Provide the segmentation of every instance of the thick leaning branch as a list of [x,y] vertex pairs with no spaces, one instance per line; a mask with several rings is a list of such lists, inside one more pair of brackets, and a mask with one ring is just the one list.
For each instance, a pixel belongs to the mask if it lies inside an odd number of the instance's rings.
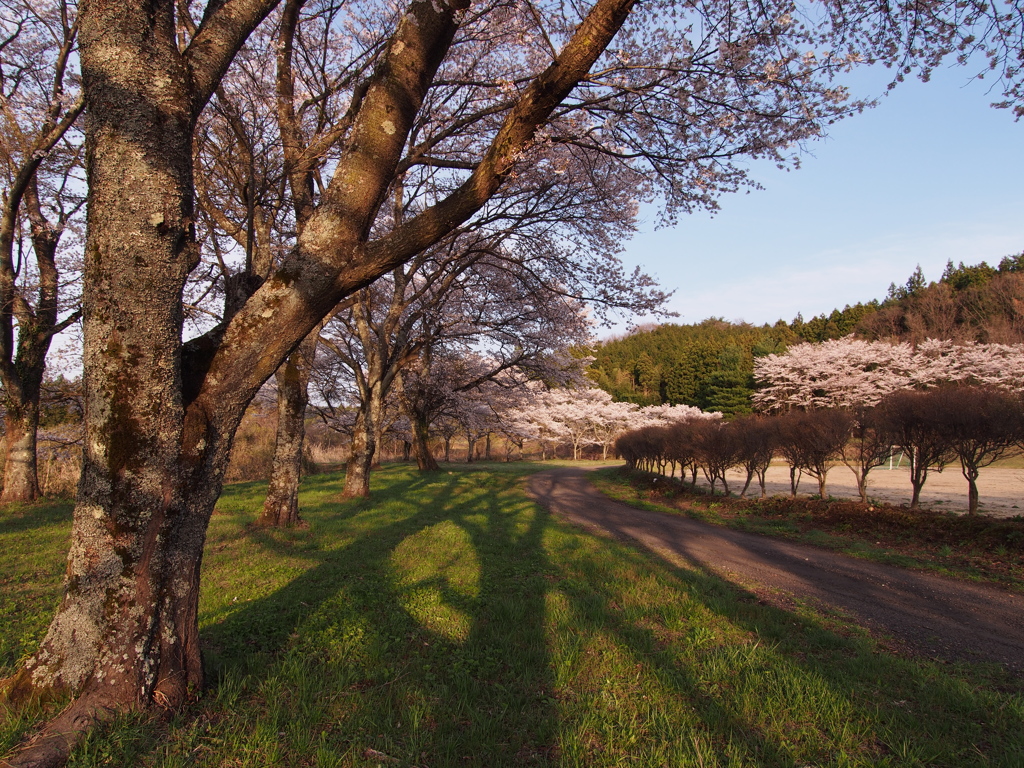
[[[560,58],[537,77],[510,112],[488,150],[469,178],[452,195],[377,241],[365,244],[369,227],[400,160],[403,145],[424,94],[451,41],[456,26],[455,11],[445,7],[440,13],[431,4],[414,3],[392,40],[381,69],[375,73],[352,130],[351,148],[343,157],[318,209],[308,223],[293,254],[232,321],[213,359],[198,398],[212,403],[237,394],[248,397],[272,374],[276,366],[340,299],[354,292],[434,244],[474,214],[490,199],[539,127],[588,72],[626,20],[635,0],[599,0],[568,42]],[[413,25],[408,20],[413,13],[419,21]]]
[[227,0],[222,3],[210,3],[208,10],[183,55],[192,75],[193,117],[197,117],[222,81],[223,77],[238,51],[252,32],[278,4],[280,0]]

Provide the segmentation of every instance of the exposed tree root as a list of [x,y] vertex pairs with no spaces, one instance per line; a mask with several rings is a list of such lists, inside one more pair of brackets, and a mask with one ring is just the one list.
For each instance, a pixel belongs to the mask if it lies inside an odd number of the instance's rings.
[[101,700],[100,696],[85,694],[74,701],[13,753],[0,762],[0,768],[58,768],[66,763],[73,748],[100,722],[111,719],[116,711],[109,701]]

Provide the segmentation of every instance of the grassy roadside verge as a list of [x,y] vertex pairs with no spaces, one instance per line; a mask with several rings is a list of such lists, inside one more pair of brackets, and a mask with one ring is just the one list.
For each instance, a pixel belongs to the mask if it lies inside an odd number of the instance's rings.
[[[674,568],[627,545],[598,538],[553,519],[524,496],[521,480],[537,465],[458,467],[425,476],[400,465],[375,474],[371,500],[343,500],[337,474],[306,478],[301,499],[309,530],[267,531],[247,527],[262,503],[262,483],[228,486],[211,523],[205,559],[201,622],[212,685],[203,697],[173,722],[160,724],[138,717],[121,718],[75,753],[74,766],[608,766],[1008,766],[1024,764],[1024,697],[1020,682],[990,666],[932,664],[886,654],[861,632],[799,605],[784,611],[705,571]],[[3,581],[1,677],[38,638],[57,599],[68,530],[68,508],[0,512],[0,571]],[[0,719],[0,755],[32,724],[10,715]]]
[[1024,519],[1005,520],[907,508],[878,502],[867,505],[855,501],[779,496],[764,499],[715,496],[645,472],[631,472],[623,467],[599,469],[590,476],[595,487],[610,497],[636,507],[681,514],[726,527],[804,542],[865,559],[936,572],[966,580],[991,582],[1024,593]]

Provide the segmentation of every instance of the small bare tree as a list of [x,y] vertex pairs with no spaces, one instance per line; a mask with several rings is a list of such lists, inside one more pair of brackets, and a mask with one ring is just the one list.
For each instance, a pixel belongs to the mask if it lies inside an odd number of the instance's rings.
[[775,454],[777,445],[777,433],[768,418],[753,416],[749,416],[734,420],[729,425],[735,436],[738,460],[746,472],[746,478],[740,496],[744,497],[752,480],[756,475],[759,485],[761,499],[766,497],[765,476],[771,461]]
[[704,420],[696,423],[693,430],[694,450],[697,461],[709,482],[713,494],[717,480],[721,480],[724,493],[727,497],[730,493],[726,478],[726,471],[737,463],[739,454],[737,439],[729,424],[716,420]]
[[784,455],[790,466],[792,496],[796,495],[796,475],[798,471],[805,472],[817,480],[819,497],[823,499],[827,498],[826,481],[828,471],[832,462],[841,456],[841,452],[849,437],[852,426],[852,419],[848,412],[831,409],[826,410],[794,411],[779,417],[777,422],[780,452]]
[[936,429],[960,463],[962,472],[968,483],[968,510],[971,515],[978,512],[979,498],[977,484],[980,468],[991,464],[1017,445],[1024,434],[1024,416],[1019,398],[1004,390],[978,386],[949,386],[927,392],[926,399],[933,409],[937,420]]
[[859,406],[851,409],[850,414],[852,421],[850,437],[843,447],[840,454],[841,460],[854,473],[862,503],[868,503],[867,480],[869,472],[875,467],[882,465],[892,452],[892,447],[886,430],[880,426],[878,413],[873,407]]
[[939,426],[941,418],[937,409],[937,403],[928,391],[907,391],[893,392],[882,400],[877,407],[879,428],[884,430],[889,442],[907,454],[910,462],[910,478],[913,489],[910,508],[918,508],[920,501],[920,494],[931,467],[940,472],[954,456],[948,436]]

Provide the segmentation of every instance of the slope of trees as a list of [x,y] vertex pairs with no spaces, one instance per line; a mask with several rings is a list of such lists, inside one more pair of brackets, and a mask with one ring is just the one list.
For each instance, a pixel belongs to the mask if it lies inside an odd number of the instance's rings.
[[991,267],[985,262],[972,266],[948,264],[939,281],[927,283],[918,271],[901,287],[891,286],[889,295],[877,312],[864,318],[857,328],[858,334],[869,339],[895,339],[916,344],[929,338],[1011,344],[1024,343],[1024,255],[1004,257],[997,267]]
[[590,351],[594,359],[590,371],[596,384],[620,400],[645,405],[666,403],[690,405],[708,411],[717,411],[729,416],[751,412],[750,397],[754,389],[753,370],[755,357],[782,350],[798,339],[783,325],[756,327],[712,318],[695,325],[665,324],[652,329],[636,331],[622,338],[595,345]]
[[731,416],[750,412],[752,404],[757,408],[755,361],[773,353],[784,353],[791,345],[837,341],[851,335],[870,341],[903,342],[915,346],[930,339],[954,341],[961,345],[976,342],[1008,345],[1024,342],[1024,254],[1003,258],[995,268],[985,262],[972,266],[949,262],[939,282],[927,282],[919,267],[903,285],[891,285],[887,298],[844,307],[805,321],[802,316],[759,327],[712,318],[696,324],[647,326],[622,337],[596,344],[588,350],[594,358],[591,375],[596,384],[619,400],[640,403],[685,403]]

